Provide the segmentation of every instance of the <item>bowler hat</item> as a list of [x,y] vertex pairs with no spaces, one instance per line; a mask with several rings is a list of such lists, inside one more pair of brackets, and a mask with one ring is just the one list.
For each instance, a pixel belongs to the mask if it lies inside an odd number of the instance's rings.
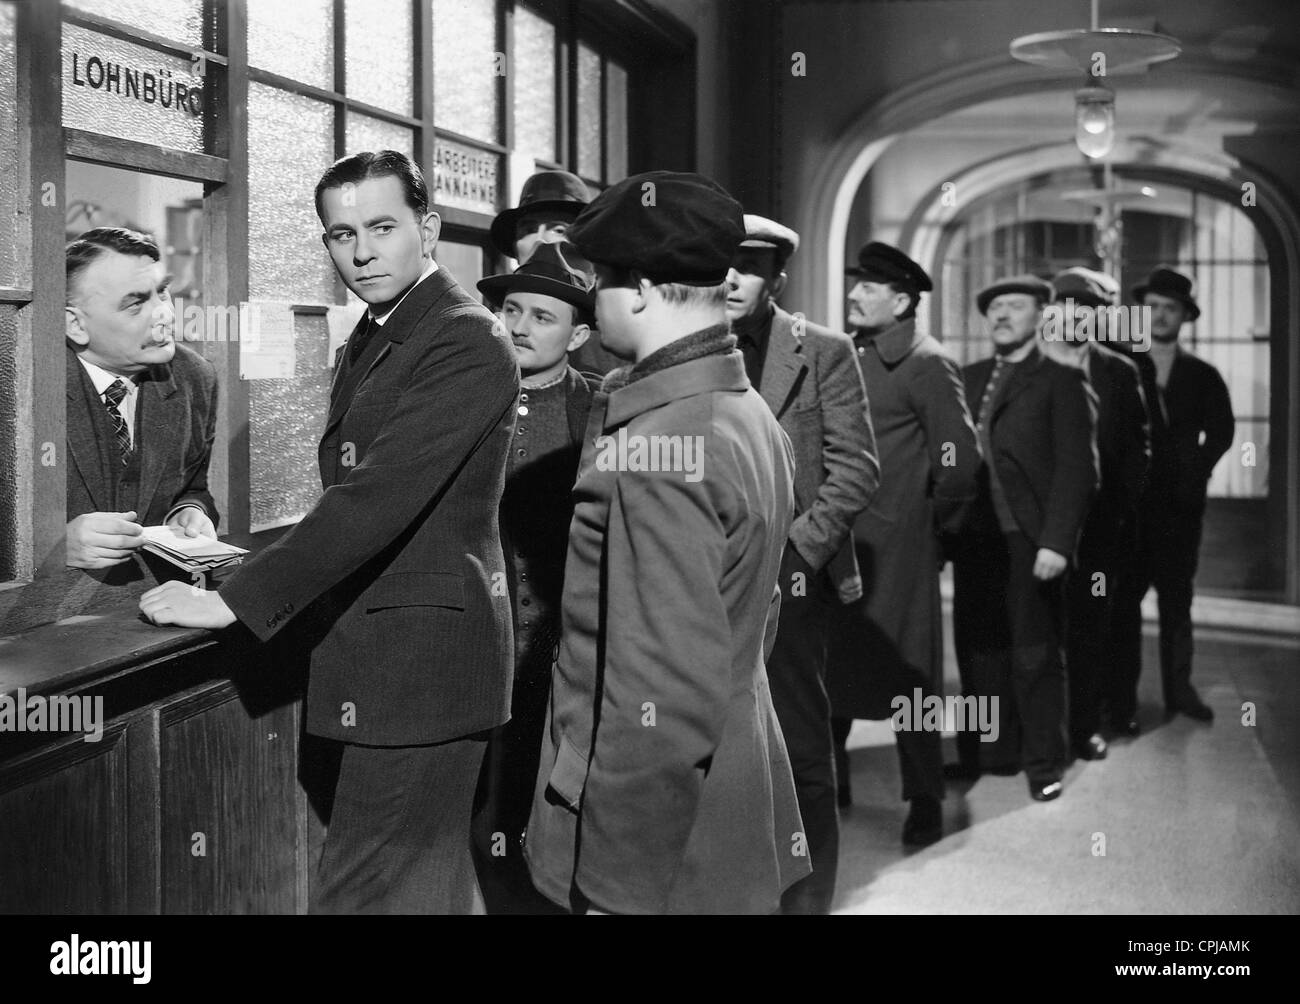
[[893,284],[919,294],[933,290],[932,281],[924,269],[898,248],[878,241],[872,241],[863,246],[858,253],[858,263],[856,267],[846,269],[846,275],[869,281]]
[[1052,281],[1055,300],[1059,302],[1068,298],[1082,305],[1092,307],[1113,305],[1117,303],[1119,290],[1118,283],[1110,276],[1093,270],[1081,267],[1072,267],[1057,274]]
[[1149,275],[1146,282],[1133,287],[1132,294],[1140,304],[1148,292],[1178,300],[1188,308],[1189,320],[1194,321],[1200,316],[1200,309],[1192,294],[1193,282],[1191,278],[1166,266],[1157,266]]
[[535,173],[525,181],[517,207],[503,211],[494,218],[490,228],[491,242],[497,250],[509,257],[515,257],[516,234],[515,229],[517,220],[527,213],[554,212],[560,217],[571,220],[588,204],[590,197],[586,184],[577,176],[567,171],[552,170]]
[[676,283],[699,286],[718,285],[724,281],[738,246],[745,237],[741,205],[716,183],[698,174],[655,171],[631,176],[603,191],[578,217],[568,230],[568,237],[588,259],[598,264],[639,272],[656,283]]
[[594,275],[589,263],[580,257],[573,246],[566,242],[540,244],[528,261],[512,273],[493,275],[479,281],[476,286],[492,303],[500,305],[509,293],[517,291],[537,293],[553,297],[574,305],[587,314],[594,310]]
[[1044,280],[1031,274],[1021,274],[1001,279],[982,289],[978,292],[976,300],[980,314],[986,314],[991,301],[1002,294],[1021,293],[1035,297],[1041,306],[1052,299],[1052,286]]

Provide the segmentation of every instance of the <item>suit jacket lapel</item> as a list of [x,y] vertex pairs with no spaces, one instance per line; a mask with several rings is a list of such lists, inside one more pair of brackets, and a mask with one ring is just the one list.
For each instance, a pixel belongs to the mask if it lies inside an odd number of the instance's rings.
[[351,347],[364,331],[369,321],[369,313],[367,309],[362,315],[354,329],[340,349],[334,372],[330,394],[330,408],[326,424],[326,433],[340,420],[346,408],[340,394],[340,390],[346,373],[353,365],[350,358]]
[[[154,495],[166,467],[175,462],[175,445],[179,431],[189,419],[185,397],[179,393],[169,367],[152,367],[147,379],[141,381],[139,389],[140,398],[135,431],[136,447],[140,452],[141,468],[138,517],[143,522],[151,509]],[[168,498],[167,508],[172,504]]]
[[1029,385],[1035,372],[1044,358],[1040,350],[1035,346],[1031,352],[1022,360],[1014,366],[994,406],[994,415],[1001,411],[1011,399],[1017,395]]
[[102,437],[96,434],[94,413],[90,410],[99,405],[100,399],[88,374],[70,349],[66,357],[67,445],[73,463],[97,511],[112,511],[112,488],[105,478],[106,465],[110,462]]
[[787,407],[791,393],[801,374],[808,368],[803,352],[803,343],[793,334],[793,317],[776,307],[771,326],[761,382],[761,395],[767,403],[775,416],[779,419]]

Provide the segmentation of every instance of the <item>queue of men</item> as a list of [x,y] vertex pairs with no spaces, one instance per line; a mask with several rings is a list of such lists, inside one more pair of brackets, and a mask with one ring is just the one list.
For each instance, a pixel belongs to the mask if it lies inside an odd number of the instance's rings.
[[[961,369],[915,315],[932,279],[901,250],[873,240],[848,268],[850,335],[828,330],[778,306],[800,235],[779,222],[750,213],[701,175],[656,171],[628,178],[591,199],[573,175],[543,171],[491,229],[520,266],[478,283],[490,313],[436,265],[439,222],[418,167],[402,153],[345,156],[324,173],[315,193],[325,246],[342,280],[369,308],[340,352],[319,452],[324,494],[301,522],[210,591],[171,581],[144,593],[140,608],[152,622],[220,629],[239,621],[264,641],[289,628],[310,651],[307,728],[344,749],[324,851],[311,891],[313,912],[830,913],[835,890],[839,808],[852,802],[845,740],[854,718],[889,719],[894,698],[942,694],[941,566],[954,562],[954,627],[962,694],[994,705],[997,738],[959,731],[957,774],[1024,771],[1034,800],[1058,798],[1069,759],[1106,756],[1106,735],[1135,735],[1141,597],[1153,581],[1160,598],[1162,677],[1168,711],[1209,718],[1191,682],[1190,595],[1207,478],[1232,437],[1232,410],[1217,372],[1176,345],[1179,328],[1199,312],[1187,277],[1159,268],[1137,294],[1159,316],[1150,360],[1105,348],[1095,316],[1119,298],[1112,279],[1086,269],[1002,278],[977,294],[993,355]],[[216,517],[205,481],[216,387],[210,371],[172,343],[165,286],[152,241],[126,232],[88,234],[69,248],[69,393],[88,402],[74,455],[84,478],[69,481],[69,564],[93,570],[125,562],[139,546],[140,470],[151,485],[147,518],[210,534]],[[896,732],[909,846],[941,839],[945,773],[939,727]],[[125,410],[114,387],[143,375],[191,408],[185,443],[154,438],[152,403]],[[1068,332],[1091,329],[1094,341],[1045,337],[1044,314],[1069,299]],[[595,342],[619,364],[601,377],[584,372],[576,356]]]

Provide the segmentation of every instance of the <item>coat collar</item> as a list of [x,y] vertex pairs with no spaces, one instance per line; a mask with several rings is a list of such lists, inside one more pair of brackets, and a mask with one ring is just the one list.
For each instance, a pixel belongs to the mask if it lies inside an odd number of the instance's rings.
[[743,391],[750,387],[744,368],[743,356],[739,351],[733,350],[727,353],[698,358],[648,375],[609,394],[603,425],[606,430],[622,425],[641,414],[674,401],[713,391]]
[[924,335],[916,329],[915,317],[899,322],[882,332],[867,339],[887,366],[894,366],[911,353],[924,340]]
[[793,389],[804,371],[808,368],[802,338],[795,334],[794,317],[779,307],[775,306],[761,381],[761,395],[773,413],[780,419],[788,403]]
[[1034,343],[1029,353],[1020,362],[1015,363],[995,406],[994,414],[1003,409],[1009,401],[1032,382],[1034,376],[1046,358],[1038,345]]
[[[394,344],[402,344],[412,333],[427,313],[457,285],[446,269],[439,268],[412,288],[387,316],[374,337],[386,340],[355,387],[359,387],[388,355]],[[346,401],[338,393],[344,371],[349,365],[347,347],[367,325],[369,316],[368,312],[363,314],[352,334],[340,352],[331,389],[331,405],[323,437],[341,420],[351,400],[350,396]]]

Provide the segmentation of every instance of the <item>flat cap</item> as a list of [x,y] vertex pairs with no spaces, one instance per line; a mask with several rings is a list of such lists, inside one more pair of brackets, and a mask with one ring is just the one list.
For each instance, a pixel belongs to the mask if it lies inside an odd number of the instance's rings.
[[898,248],[878,241],[872,241],[863,246],[858,253],[858,263],[856,267],[846,269],[846,275],[873,282],[892,283],[909,288],[917,293],[930,292],[933,288],[932,281],[924,269]]
[[670,282],[703,286],[723,283],[737,248],[745,236],[741,205],[716,183],[698,174],[655,171],[631,176],[605,190],[576,218],[566,236],[590,262],[637,271],[658,283]]
[[792,229],[768,218],[753,214],[744,214],[745,239],[740,243],[741,247],[768,247],[776,249],[778,260],[783,262],[797,251],[800,243],[799,234]]
[[978,292],[976,300],[980,314],[986,314],[991,301],[1001,295],[1011,293],[1021,293],[1033,296],[1042,304],[1050,302],[1053,294],[1052,286],[1046,281],[1031,274],[1024,274],[1009,277],[996,281]]
[[1057,274],[1052,282],[1055,299],[1059,302],[1069,298],[1080,304],[1093,307],[1113,305],[1118,302],[1119,292],[1119,284],[1114,278],[1098,271],[1081,267],[1072,267]]

